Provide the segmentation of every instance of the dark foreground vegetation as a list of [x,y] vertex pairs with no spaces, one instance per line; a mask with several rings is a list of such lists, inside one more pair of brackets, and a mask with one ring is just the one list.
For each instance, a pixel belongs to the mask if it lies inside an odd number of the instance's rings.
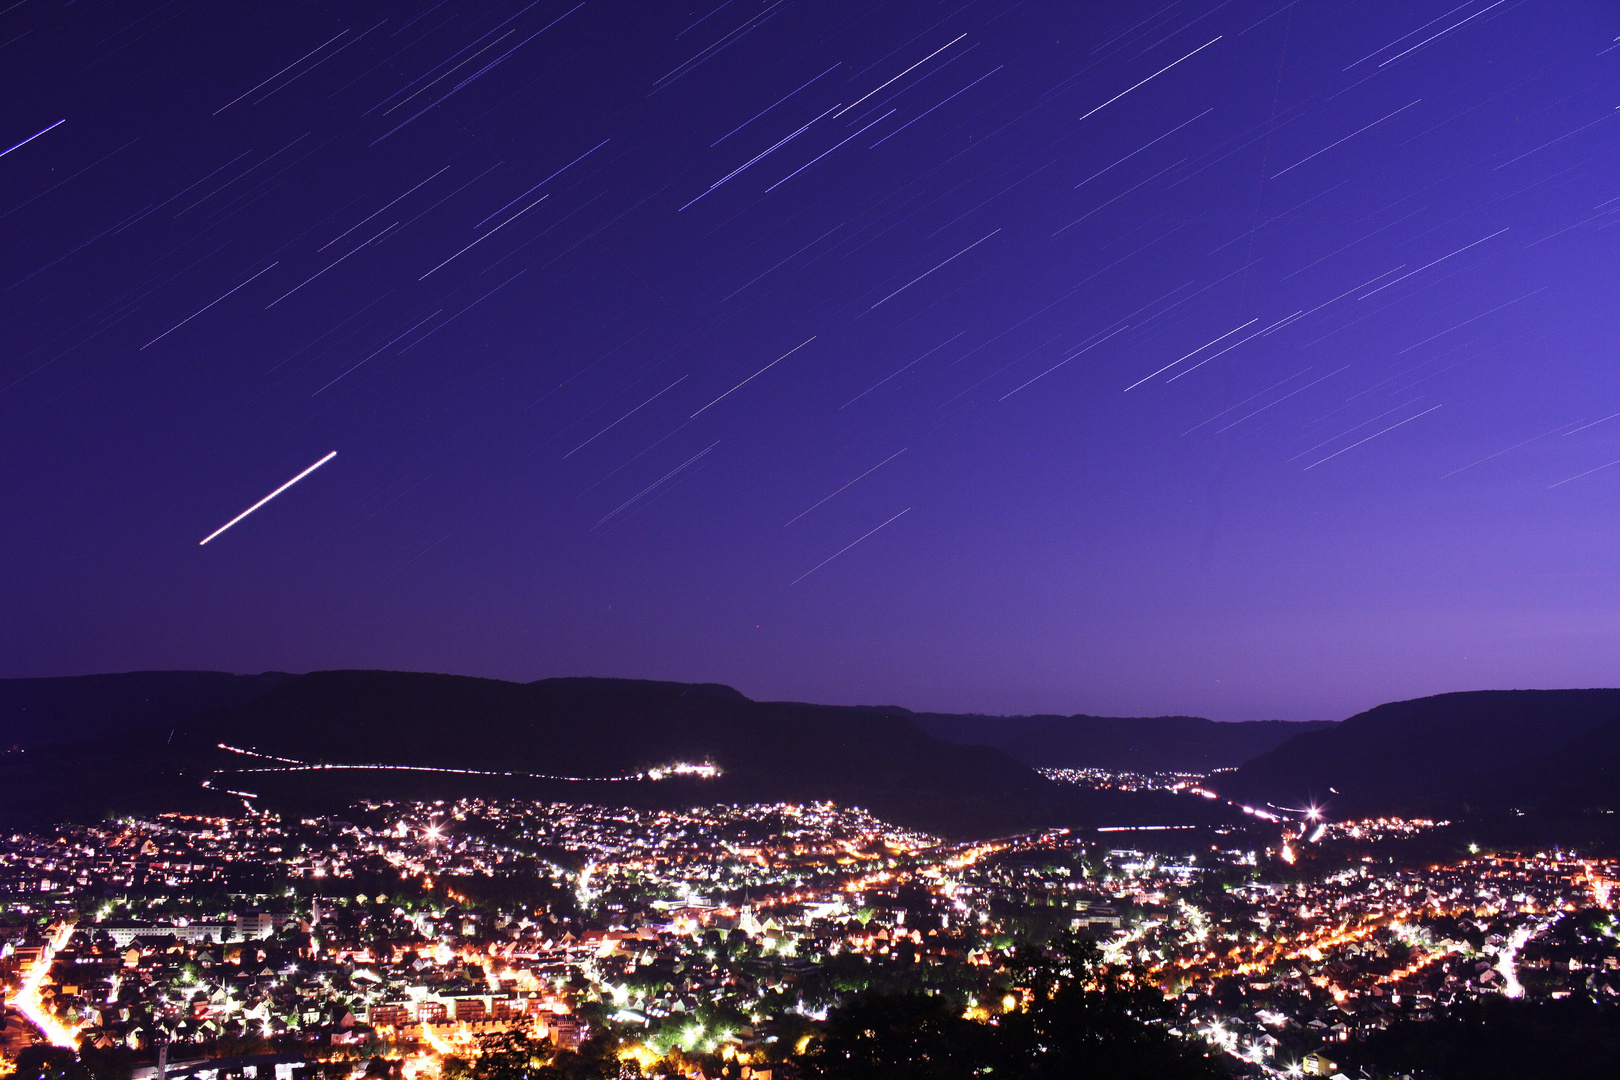
[[1432,1021],[1399,1023],[1360,1045],[1347,1048],[1341,1059],[1351,1072],[1364,1066],[1374,1077],[1407,1073],[1442,1080],[1561,1080],[1565,1078],[1612,1076],[1620,1059],[1620,1006],[1599,1004],[1577,998],[1529,1001],[1495,997],[1460,1003]]
[[1014,959],[1027,973],[1026,1001],[990,1023],[965,1018],[953,1002],[919,994],[867,994],[854,997],[835,1010],[799,1060],[805,1075],[816,1080],[953,1080],[990,1076],[1037,1080],[1096,1077],[1123,1080],[1222,1078],[1230,1075],[1203,1043],[1174,1034],[1166,1023],[1168,1015],[1158,991],[1138,987],[1101,962],[1094,944],[1065,934],[1046,950],[1023,949]]

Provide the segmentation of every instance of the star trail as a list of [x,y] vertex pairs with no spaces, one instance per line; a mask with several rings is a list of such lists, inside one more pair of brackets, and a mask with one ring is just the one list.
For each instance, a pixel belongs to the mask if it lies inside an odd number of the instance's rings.
[[0,11],[0,424],[5,676],[151,668],[414,668],[518,678],[587,673],[727,682],[755,696],[993,711],[1196,712],[1225,719],[1334,717],[1376,701],[1468,687],[1612,683],[1620,582],[1613,509],[1620,494],[1620,377],[1614,364],[1620,11],[1600,3],[1051,2],[618,4],[609,2],[121,4],[25,0]]

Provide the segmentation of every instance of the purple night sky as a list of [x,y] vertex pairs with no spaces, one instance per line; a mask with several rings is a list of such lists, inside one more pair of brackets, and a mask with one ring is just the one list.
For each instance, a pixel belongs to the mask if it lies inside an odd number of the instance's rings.
[[[0,12],[0,418],[0,676],[150,669],[410,668],[516,678],[592,674],[728,682],[754,697],[959,709],[1335,719],[1384,700],[1468,688],[1615,685],[1620,626],[1620,303],[1620,8],[1597,2],[1013,2],[615,4],[606,0],[275,4],[24,0]],[[337,457],[203,547],[197,542],[332,450]]]

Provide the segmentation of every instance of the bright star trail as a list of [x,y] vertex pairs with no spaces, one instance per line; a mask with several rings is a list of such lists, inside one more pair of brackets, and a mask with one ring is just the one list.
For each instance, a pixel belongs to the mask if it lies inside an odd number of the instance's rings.
[[199,542],[199,546],[205,545],[259,509],[325,464],[337,456],[335,449],[275,489]]

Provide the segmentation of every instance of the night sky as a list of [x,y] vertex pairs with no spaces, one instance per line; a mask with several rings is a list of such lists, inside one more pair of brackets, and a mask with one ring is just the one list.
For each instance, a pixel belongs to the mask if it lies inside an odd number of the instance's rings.
[[[964,710],[1335,718],[1388,699],[1467,688],[1616,685],[1620,632],[1620,303],[1620,7],[1600,2],[760,2],[105,3],[22,0],[0,18],[0,564],[0,675],[19,676],[156,668],[250,671],[382,666],[528,679],[579,673],[728,682],[752,696]],[[198,542],[335,450],[337,456],[206,544]]]

